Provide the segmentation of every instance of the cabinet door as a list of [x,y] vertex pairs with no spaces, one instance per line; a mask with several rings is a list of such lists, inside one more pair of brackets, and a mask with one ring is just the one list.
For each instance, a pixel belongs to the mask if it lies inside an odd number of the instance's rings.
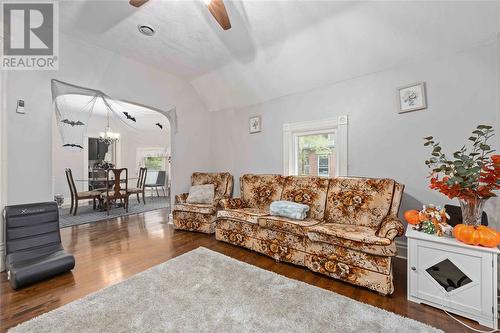
[[408,287],[408,295],[413,298],[418,298],[418,273],[417,269],[418,265],[418,240],[410,239],[408,241],[408,256],[407,261],[408,269],[407,267],[408,277],[407,285]]
[[415,285],[411,292],[415,297],[428,301],[475,316],[480,315],[491,314],[493,303],[492,291],[490,287],[492,283],[492,254],[468,248],[460,248],[431,242],[419,241],[414,243],[416,256],[414,260],[416,271],[410,271]]

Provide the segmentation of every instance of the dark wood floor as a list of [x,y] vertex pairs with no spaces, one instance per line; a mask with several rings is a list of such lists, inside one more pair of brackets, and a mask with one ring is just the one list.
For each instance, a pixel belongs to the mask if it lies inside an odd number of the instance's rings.
[[[118,283],[141,271],[196,248],[202,246],[267,270],[329,290],[346,296],[431,325],[449,332],[468,332],[440,310],[406,301],[406,260],[396,258],[394,270],[396,290],[392,296],[385,297],[371,291],[334,280],[294,265],[276,262],[268,257],[218,241],[211,235],[179,231],[174,231],[171,225],[167,224],[167,210],[158,210],[141,214],[112,219],[108,221],[66,228],[61,231],[64,247],[76,257],[76,266],[73,271],[15,292],[10,287],[5,273],[0,273],[0,332],[4,332],[10,327],[87,295],[110,285]],[[482,328],[467,320],[475,327]]]

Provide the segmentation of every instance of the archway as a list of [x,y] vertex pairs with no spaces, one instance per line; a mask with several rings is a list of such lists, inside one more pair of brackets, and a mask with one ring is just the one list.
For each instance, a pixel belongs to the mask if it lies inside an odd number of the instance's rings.
[[[53,122],[52,166],[53,184],[53,193],[64,197],[61,218],[69,214],[71,198],[70,183],[65,176],[65,169],[71,169],[75,186],[78,191],[85,192],[103,190],[103,171],[109,168],[128,168],[128,188],[136,187],[141,174],[139,169],[147,167],[145,198],[137,202],[134,194],[130,200],[129,213],[137,213],[170,206],[169,188],[173,177],[170,166],[172,155],[172,136],[177,131],[176,108],[165,111],[131,101],[114,99],[97,90],[79,87],[59,81],[53,80],[53,100],[56,117]],[[73,218],[69,225],[92,222],[99,220],[99,215],[87,205],[85,210],[89,213],[89,219],[83,219],[80,211],[77,215],[79,219]],[[124,215],[117,208],[114,215]],[[107,218],[107,214],[102,214],[101,219]]]

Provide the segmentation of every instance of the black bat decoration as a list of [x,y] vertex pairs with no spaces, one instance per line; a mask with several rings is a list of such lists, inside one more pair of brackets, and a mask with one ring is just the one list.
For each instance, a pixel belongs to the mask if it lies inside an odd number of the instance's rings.
[[72,127],[77,126],[83,126],[84,124],[83,122],[79,121],[73,121],[68,119],[65,119],[61,120],[61,122],[72,126]]
[[136,118],[131,116],[128,112],[123,112],[123,113],[126,117],[127,119],[132,121],[136,122]]
[[74,147],[82,149],[84,148],[80,145],[76,144],[64,144],[63,147]]
[[161,129],[163,129],[163,125],[159,123],[154,124],[159,127]]

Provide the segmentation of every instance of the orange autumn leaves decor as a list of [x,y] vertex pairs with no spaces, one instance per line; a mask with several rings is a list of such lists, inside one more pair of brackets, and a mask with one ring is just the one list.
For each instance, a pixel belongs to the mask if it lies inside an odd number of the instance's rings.
[[482,225],[480,226],[472,226],[462,224],[456,225],[453,230],[453,236],[458,240],[464,243],[471,245],[481,246],[493,248],[500,244],[500,233],[492,229]]
[[438,191],[451,198],[458,198],[464,200],[474,200],[487,198],[496,196],[495,191],[500,189],[500,155],[493,155],[494,150],[488,145],[488,140],[494,135],[494,131],[491,126],[483,125],[479,125],[468,139],[472,143],[468,150],[465,145],[459,150],[453,153],[453,158],[448,158],[443,151],[439,142],[435,142],[432,136],[426,137],[424,145],[432,148],[431,157],[425,161],[426,165],[432,169],[430,176],[430,188]]

